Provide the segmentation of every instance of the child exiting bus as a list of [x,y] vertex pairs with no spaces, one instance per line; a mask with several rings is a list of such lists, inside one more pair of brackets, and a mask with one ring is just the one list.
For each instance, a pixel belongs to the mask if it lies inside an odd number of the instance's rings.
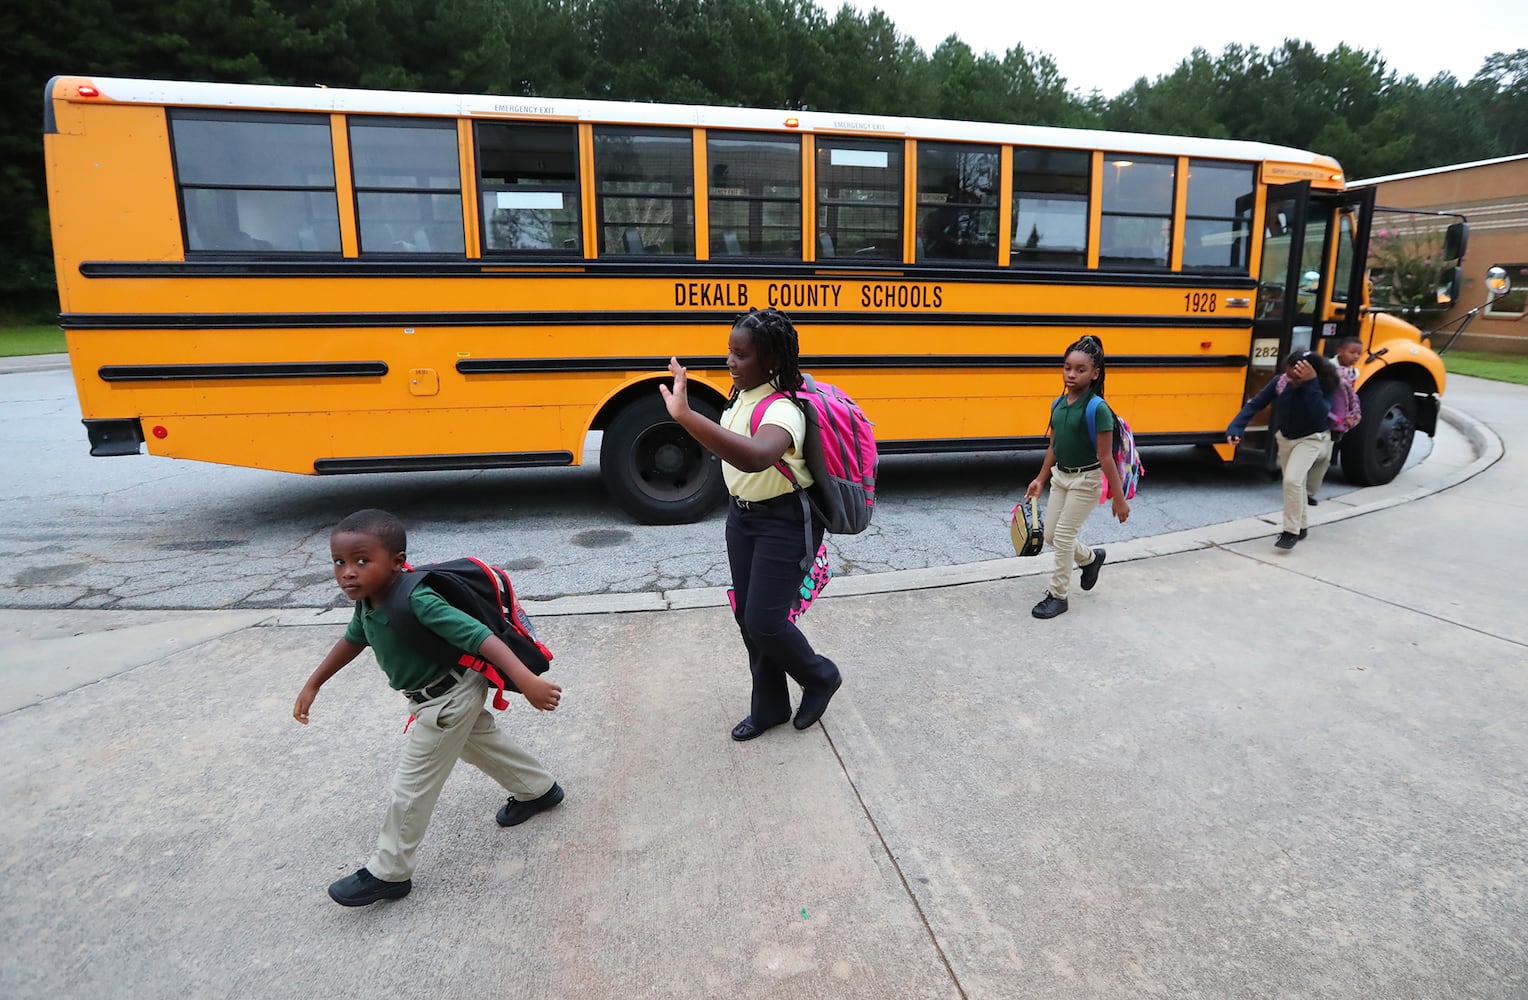
[[[1083,523],[1098,504],[1104,482],[1108,481],[1114,516],[1123,524],[1131,512],[1113,455],[1114,414],[1104,400],[1105,362],[1103,346],[1097,337],[1085,336],[1066,349],[1063,366],[1064,395],[1052,405],[1049,428],[1050,441],[1040,471],[1025,492],[1031,500],[1037,499],[1049,479],[1050,493],[1045,516],[1045,540],[1055,548],[1056,565],[1045,597],[1031,609],[1034,618],[1051,619],[1067,611],[1070,574],[1074,565],[1081,568],[1081,587],[1085,592],[1094,588],[1106,556],[1106,550],[1084,546],[1078,536]],[[1087,412],[1092,399],[1098,399],[1093,420],[1096,437],[1089,433]]]
[[1238,413],[1225,433],[1229,443],[1237,446],[1250,419],[1275,400],[1274,421],[1279,463],[1283,474],[1283,529],[1274,547],[1288,551],[1307,536],[1308,495],[1315,491],[1330,459],[1331,435],[1329,419],[1333,394],[1338,390],[1339,380],[1335,367],[1318,353],[1298,349],[1286,359],[1284,373],[1264,386]]

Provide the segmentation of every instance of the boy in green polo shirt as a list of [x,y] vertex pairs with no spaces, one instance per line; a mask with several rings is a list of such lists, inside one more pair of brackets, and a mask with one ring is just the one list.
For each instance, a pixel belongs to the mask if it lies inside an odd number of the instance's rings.
[[[561,802],[565,793],[543,766],[500,730],[483,704],[490,686],[482,674],[461,668],[451,670],[403,645],[390,626],[384,608],[385,598],[406,565],[406,531],[400,519],[374,508],[349,515],[333,531],[330,542],[336,580],[345,595],[358,603],[344,637],[329,651],[303,687],[293,708],[294,719],[306,726],[310,708],[322,685],[369,646],[390,683],[413,703],[409,737],[393,783],[392,798],[376,848],[366,866],[330,885],[328,894],[343,906],[360,906],[409,894],[414,859],[445,780],[459,757],[499,782],[511,795],[495,817],[501,826],[514,826]],[[561,687],[532,673],[488,627],[450,605],[425,583],[410,593],[410,605],[419,622],[456,647],[492,662],[538,710],[553,711],[559,703]]]

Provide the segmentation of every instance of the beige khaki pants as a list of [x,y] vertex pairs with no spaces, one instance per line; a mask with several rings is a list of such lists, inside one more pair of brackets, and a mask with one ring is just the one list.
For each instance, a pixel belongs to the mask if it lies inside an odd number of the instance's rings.
[[1072,569],[1092,563],[1094,557],[1092,549],[1082,544],[1078,536],[1083,523],[1098,505],[1103,482],[1102,469],[1095,469],[1078,473],[1067,473],[1054,466],[1051,477],[1049,498],[1045,514],[1044,538],[1054,547],[1056,564],[1048,590],[1054,597],[1065,599],[1068,594]]
[[458,758],[480,769],[519,800],[536,798],[550,790],[555,781],[542,765],[497,727],[493,715],[483,706],[490,686],[482,674],[471,672],[443,696],[412,706],[415,717],[393,781],[392,797],[374,853],[366,866],[373,875],[385,881],[401,881],[412,877],[415,853],[423,837],[444,784]]
[[1275,432],[1279,463],[1283,473],[1283,531],[1296,534],[1307,528],[1307,496],[1317,490],[1330,463],[1331,437],[1328,431],[1321,432],[1294,439],[1287,438],[1280,432]]

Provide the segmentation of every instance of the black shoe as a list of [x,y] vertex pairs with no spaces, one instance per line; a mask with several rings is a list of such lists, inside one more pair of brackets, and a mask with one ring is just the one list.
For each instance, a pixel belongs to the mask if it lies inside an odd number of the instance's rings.
[[1090,591],[1095,586],[1102,566],[1106,558],[1106,550],[1102,548],[1095,548],[1092,550],[1094,557],[1093,561],[1081,568],[1081,579],[1080,586],[1083,591]]
[[1068,601],[1063,598],[1058,598],[1047,592],[1045,597],[1031,609],[1033,617],[1040,619],[1050,619],[1066,612],[1069,606]]
[[1308,533],[1308,529],[1302,529],[1298,534],[1298,539],[1303,540],[1307,538]]
[[1274,544],[1277,549],[1288,550],[1293,548],[1302,536],[1286,531],[1282,531]]
[[523,801],[510,797],[496,815],[496,821],[502,828],[518,825],[528,820],[538,813],[558,805],[564,798],[564,791],[559,784],[555,782],[550,789],[537,798]]
[[759,725],[755,723],[751,715],[746,717],[732,729],[731,736],[734,741],[742,742],[754,739],[760,736],[766,731],[786,720],[766,725]]
[[1314,506],[1318,505],[1317,497],[1312,496],[1308,496],[1307,501],[1308,506]]
[[402,898],[411,891],[412,883],[410,878],[399,882],[390,882],[379,879],[363,867],[356,872],[332,883],[327,890],[332,899],[341,905],[351,907],[365,906],[380,900]]
[[825,687],[803,692],[801,703],[793,721],[793,726],[798,730],[805,730],[820,720],[832,698],[841,685],[842,677],[840,672],[831,684]]

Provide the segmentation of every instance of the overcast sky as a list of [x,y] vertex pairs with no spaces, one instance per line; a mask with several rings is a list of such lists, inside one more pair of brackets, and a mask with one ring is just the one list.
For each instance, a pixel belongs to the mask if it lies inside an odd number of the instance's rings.
[[[1444,70],[1467,82],[1490,53],[1528,48],[1528,0],[1348,0],[1274,5],[1205,0],[901,0],[854,0],[852,6],[866,12],[877,7],[928,53],[952,33],[957,35],[978,53],[989,50],[999,57],[1016,43],[1054,59],[1070,90],[1101,90],[1107,98],[1117,95],[1142,75],[1150,79],[1169,72],[1198,45],[1217,55],[1228,44],[1256,45],[1265,52],[1290,37],[1308,41],[1324,54],[1341,43],[1381,54],[1391,69],[1426,81]],[[837,0],[817,0],[830,16],[840,8]]]

